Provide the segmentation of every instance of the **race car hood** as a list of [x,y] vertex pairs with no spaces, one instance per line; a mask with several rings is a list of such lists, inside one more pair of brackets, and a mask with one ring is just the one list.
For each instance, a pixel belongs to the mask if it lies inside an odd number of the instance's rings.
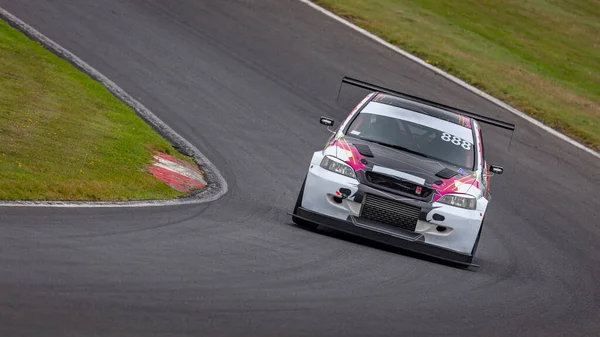
[[436,201],[445,194],[452,193],[467,193],[473,185],[478,185],[476,172],[457,167],[453,165],[400,150],[350,137],[342,137],[335,140],[325,150],[325,154],[333,155],[347,163],[356,171],[359,181],[366,183],[366,172],[373,172],[379,175],[390,176],[401,181],[409,182],[417,186],[427,188],[433,191],[432,201]]

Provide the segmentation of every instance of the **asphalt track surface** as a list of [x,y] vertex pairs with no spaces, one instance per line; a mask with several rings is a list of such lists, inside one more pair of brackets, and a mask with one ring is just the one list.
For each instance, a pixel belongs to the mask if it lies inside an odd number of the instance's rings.
[[[600,182],[599,161],[335,22],[307,6],[292,0],[234,1],[0,0],[0,5],[86,61],[116,82],[202,151],[218,167],[230,186],[228,194],[212,204],[176,207],[100,209],[2,208],[0,212],[0,336],[328,336],[455,335],[591,336],[600,334],[600,198],[596,195]],[[490,162],[505,165],[506,174],[492,178],[493,196],[476,261],[482,267],[472,272],[327,230],[316,233],[295,227],[286,213],[293,205],[312,152],[322,148],[329,133],[317,123],[321,114],[343,119],[349,103],[335,104],[339,80],[346,74],[517,123],[517,130],[508,151],[509,133],[486,128],[486,151]]]

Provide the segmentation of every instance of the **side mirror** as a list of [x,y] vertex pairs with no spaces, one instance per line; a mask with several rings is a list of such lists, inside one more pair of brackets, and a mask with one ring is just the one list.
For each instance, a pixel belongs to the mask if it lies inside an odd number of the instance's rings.
[[327,126],[328,131],[334,134],[335,134],[335,131],[330,128],[333,127],[334,123],[334,120],[326,117],[321,117],[320,120],[320,124]]
[[490,166],[489,170],[494,174],[502,174],[504,170],[503,167],[495,165],[490,165]]
[[334,124],[334,120],[326,117],[321,117],[320,120],[320,124],[330,127],[332,127]]

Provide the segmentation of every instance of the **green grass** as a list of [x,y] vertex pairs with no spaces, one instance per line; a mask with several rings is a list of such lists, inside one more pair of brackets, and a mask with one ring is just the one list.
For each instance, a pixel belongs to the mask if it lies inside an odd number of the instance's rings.
[[595,149],[600,149],[600,0],[532,0],[524,1],[462,0],[450,1],[428,0],[314,0],[319,4],[331,10],[392,43],[397,45],[436,66],[507,102]]
[[103,86],[78,70],[66,61],[56,56],[0,20],[0,199],[7,200],[121,200],[171,198],[183,195],[144,171],[152,159],[153,151],[160,151],[189,160],[174,150],[170,143],[157,134],[128,107],[114,96]]

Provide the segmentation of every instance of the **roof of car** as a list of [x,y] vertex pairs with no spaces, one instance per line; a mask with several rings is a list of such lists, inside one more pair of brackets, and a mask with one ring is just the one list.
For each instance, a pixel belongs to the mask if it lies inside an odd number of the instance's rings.
[[430,106],[425,104],[382,93],[378,93],[371,101],[383,104],[387,104],[421,113],[447,121],[470,129],[472,124],[470,117],[467,117],[457,113]]

